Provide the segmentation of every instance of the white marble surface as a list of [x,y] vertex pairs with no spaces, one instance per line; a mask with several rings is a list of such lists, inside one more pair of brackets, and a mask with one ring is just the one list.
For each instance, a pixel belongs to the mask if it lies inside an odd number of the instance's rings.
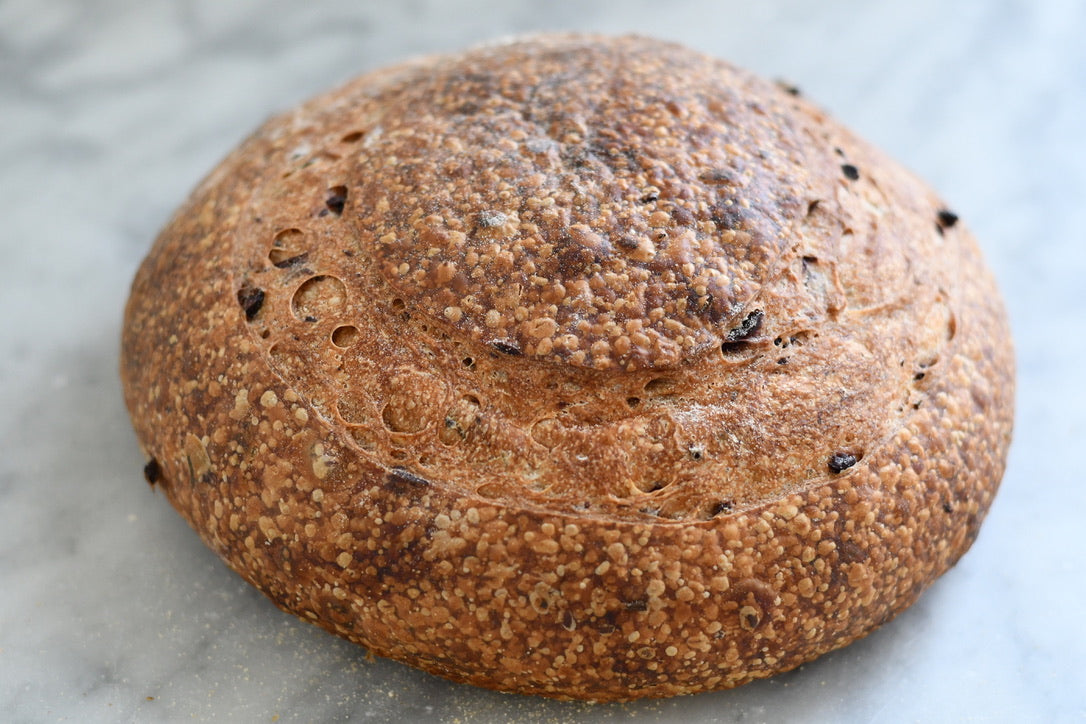
[[[0,721],[507,721],[1077,721],[1086,718],[1086,587],[1081,534],[1086,492],[1078,452],[1084,436],[1086,313],[1086,5],[1078,0],[876,3],[844,0],[698,1],[572,2],[385,2],[0,0],[0,673]],[[130,277],[156,231],[201,175],[266,115],[369,68],[420,52],[450,49],[503,34],[550,28],[645,32],[680,40],[771,76],[789,78],[838,116],[929,179],[974,229],[1004,287],[1017,337],[1020,371],[1017,433],[1005,485],[973,550],[911,610],[866,640],[787,675],[729,692],[658,702],[592,707],[501,695],[449,683],[380,659],[279,612],[216,560],[140,475],[142,461],[124,411],[116,372],[120,316]]]

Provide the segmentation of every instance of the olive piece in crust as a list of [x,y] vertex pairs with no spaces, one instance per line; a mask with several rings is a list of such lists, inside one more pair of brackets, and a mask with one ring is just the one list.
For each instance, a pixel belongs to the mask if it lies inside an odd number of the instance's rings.
[[971,546],[998,486],[1011,433],[1014,357],[998,291],[965,224],[921,181],[789,90],[674,44],[644,38],[552,35],[496,44],[374,71],[265,123],[202,182],[162,232],[135,279],[125,318],[122,369],[126,400],[155,485],[232,568],[289,612],[386,656],[448,678],[507,691],[602,701],[666,696],[725,688],[785,671],[863,636],[907,607]]

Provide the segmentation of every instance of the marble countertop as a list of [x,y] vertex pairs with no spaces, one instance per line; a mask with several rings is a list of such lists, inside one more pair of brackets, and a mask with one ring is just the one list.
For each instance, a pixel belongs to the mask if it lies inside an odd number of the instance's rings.
[[[700,0],[601,2],[325,2],[181,0],[6,0],[0,3],[0,417],[0,721],[653,721],[1066,721],[1086,718],[1086,576],[1081,548],[1086,489],[1077,453],[1086,433],[1082,360],[1086,358],[1086,44],[1086,5],[1076,0],[872,3],[845,0],[748,2]],[[217,560],[141,476],[142,459],[122,404],[117,372],[120,316],[130,279],[156,232],[202,174],[266,116],[363,71],[413,54],[451,49],[506,34],[545,29],[636,31],[676,39],[770,76],[789,79],[838,117],[930,180],[975,231],[1004,289],[1017,336],[1019,379],[1016,439],[1002,490],[973,550],[910,610],[865,640],[791,673],[730,692],[613,706],[587,706],[503,695],[449,683],[382,659],[281,613]]]

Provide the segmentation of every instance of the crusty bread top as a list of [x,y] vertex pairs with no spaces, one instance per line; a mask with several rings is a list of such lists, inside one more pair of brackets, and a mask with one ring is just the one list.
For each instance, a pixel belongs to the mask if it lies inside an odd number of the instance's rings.
[[389,284],[430,317],[445,319],[474,338],[543,360],[602,370],[667,369],[721,344],[762,288],[782,273],[810,190],[797,125],[759,109],[763,86],[739,73],[714,73],[713,62],[669,46],[655,53],[633,40],[610,46],[564,43],[478,52],[426,75],[376,93],[379,109],[363,117],[365,151],[346,172],[346,185],[360,192],[354,229]]
[[386,655],[455,679],[506,690],[602,700],[671,695],[731,686],[791,668],[864,635],[909,605],[970,546],[996,491],[1009,441],[1013,408],[1013,357],[1002,303],[970,234],[923,184],[795,95],[691,51],[647,39],[546,36],[408,63],[365,76],[266,123],[206,179],[165,228],[136,277],[126,314],[122,367],[127,405],[149,459],[148,476],[227,562],[284,608]]
[[275,368],[335,426],[343,426],[363,451],[389,466],[406,466],[469,492],[552,509],[639,519],[699,519],[734,511],[841,474],[839,461],[861,459],[891,432],[916,399],[918,378],[953,337],[955,321],[946,302],[956,269],[941,263],[940,203],[911,176],[786,90],[681,47],[633,37],[602,43],[581,37],[553,37],[530,44],[487,46],[448,62],[430,61],[364,77],[269,124],[243,151],[263,165],[248,183],[246,215],[233,221],[239,295],[261,293],[260,309],[251,309],[251,329]]

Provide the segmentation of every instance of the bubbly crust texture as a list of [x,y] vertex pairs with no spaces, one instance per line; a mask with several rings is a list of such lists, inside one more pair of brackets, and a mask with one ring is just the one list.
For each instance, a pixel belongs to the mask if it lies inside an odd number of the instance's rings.
[[971,546],[1001,479],[1013,420],[1013,354],[1002,302],[970,233],[924,184],[791,91],[679,46],[643,38],[558,35],[528,38],[415,61],[369,74],[267,122],[202,182],[159,237],[135,279],[125,319],[121,368],[126,398],[155,485],[229,565],[282,608],[374,651],[448,678],[514,692],[601,701],[666,696],[730,687],[787,670],[864,635],[908,606]]

